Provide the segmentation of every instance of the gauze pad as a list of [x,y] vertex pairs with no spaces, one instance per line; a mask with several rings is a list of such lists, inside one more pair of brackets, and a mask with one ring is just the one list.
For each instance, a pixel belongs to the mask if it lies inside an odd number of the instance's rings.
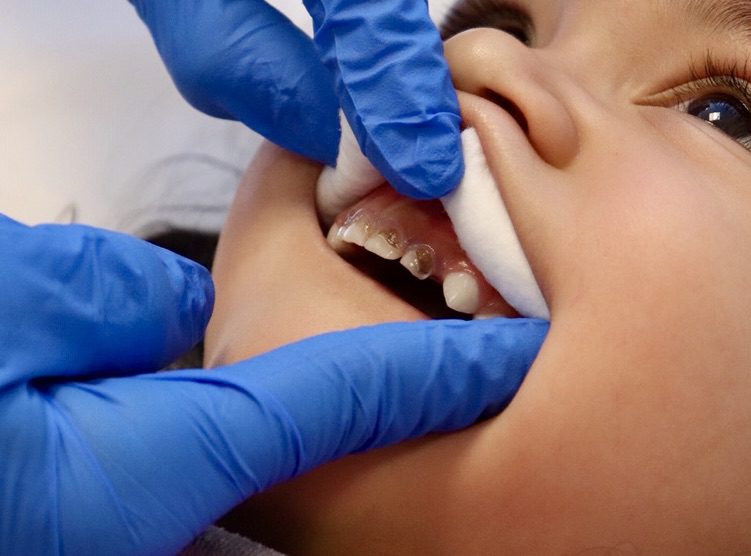
[[477,132],[469,127],[461,133],[465,166],[465,173],[462,181],[455,191],[441,199],[453,225],[461,246],[486,279],[503,297],[507,302],[523,316],[549,319],[549,310],[524,253],[497,185],[488,167]]
[[337,214],[356,203],[385,181],[379,172],[362,153],[352,130],[342,112],[340,111],[341,136],[336,168],[325,167],[319,178],[316,189],[316,203],[319,216],[327,225],[332,223]]
[[[491,286],[495,288],[512,307],[523,316],[549,319],[549,310],[532,272],[494,179],[489,169],[476,131],[470,127],[461,133],[465,166],[464,178],[455,191],[441,199],[454,227],[460,245]],[[326,223],[331,223],[337,214],[354,204],[384,182],[383,178],[362,153],[346,120],[341,116],[342,130],[340,148],[336,168],[325,167],[317,183],[316,198],[319,213]]]

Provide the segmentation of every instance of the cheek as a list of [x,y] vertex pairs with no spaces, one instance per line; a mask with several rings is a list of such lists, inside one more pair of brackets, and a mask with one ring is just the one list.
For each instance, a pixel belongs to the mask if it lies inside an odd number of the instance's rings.
[[[724,183],[687,163],[671,157],[648,155],[640,150],[629,156],[590,168],[588,173],[579,175],[570,197],[574,209],[569,216],[570,238],[561,238],[558,244],[559,257],[566,262],[555,268],[552,278],[558,301],[564,304],[579,303],[586,298],[588,310],[594,306],[636,314],[652,311],[657,307],[688,308],[704,303],[709,311],[728,286],[728,268],[737,267],[740,252],[749,252],[747,210],[737,211],[738,201],[731,203]],[[742,268],[734,268],[731,274],[742,275]],[[748,266],[745,256],[740,266]]]

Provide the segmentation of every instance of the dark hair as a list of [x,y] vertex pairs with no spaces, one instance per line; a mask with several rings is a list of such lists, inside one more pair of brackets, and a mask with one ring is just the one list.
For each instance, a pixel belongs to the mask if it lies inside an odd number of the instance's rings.
[[[213,262],[219,235],[215,233],[197,231],[185,229],[172,229],[144,238],[151,243],[167,249],[192,260],[211,270]],[[204,345],[203,341],[164,368],[164,370],[172,370],[190,368],[201,368],[203,364]]]

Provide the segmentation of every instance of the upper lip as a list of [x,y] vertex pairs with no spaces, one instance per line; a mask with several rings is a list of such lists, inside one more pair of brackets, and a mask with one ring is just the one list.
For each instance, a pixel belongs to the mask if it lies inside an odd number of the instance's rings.
[[522,129],[516,119],[506,110],[492,101],[477,95],[461,91],[458,92],[462,116],[462,129],[470,127],[475,128],[478,132],[483,143],[483,147],[488,153],[495,145],[484,145],[493,134],[483,132],[489,130],[492,124],[502,119],[515,126]]

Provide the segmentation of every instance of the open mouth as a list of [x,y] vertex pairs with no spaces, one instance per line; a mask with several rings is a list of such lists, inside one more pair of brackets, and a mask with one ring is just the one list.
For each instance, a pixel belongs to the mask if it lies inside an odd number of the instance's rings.
[[433,318],[463,318],[500,316],[511,317],[520,316],[487,281],[460,246],[450,220],[440,201],[417,201],[402,196],[385,183],[351,207],[338,214],[326,238],[337,253],[364,273],[377,280],[410,304]]
[[[351,130],[343,122],[341,147],[336,169],[326,168],[319,178],[316,195],[319,217],[326,223],[334,221],[326,238],[335,251],[352,262],[363,255],[353,245],[387,261],[398,261],[418,280],[440,284],[444,305],[451,310],[476,317],[507,316],[550,317],[549,309],[519,240],[494,175],[488,165],[477,131],[467,126],[462,133],[465,174],[462,182],[455,192],[438,201],[416,201],[400,196],[383,183],[377,171],[359,150]],[[375,279],[371,265],[359,262],[358,267]],[[414,293],[403,297],[405,301],[414,302]],[[381,276],[379,281],[388,285]]]

